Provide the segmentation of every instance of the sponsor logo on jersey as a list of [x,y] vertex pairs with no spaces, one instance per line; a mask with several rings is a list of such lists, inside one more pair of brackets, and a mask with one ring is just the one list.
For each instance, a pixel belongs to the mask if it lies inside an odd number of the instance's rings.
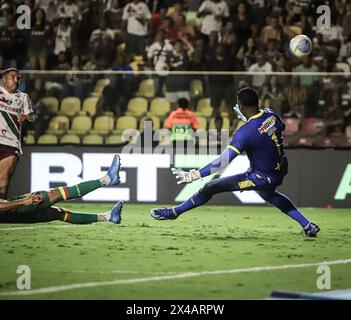
[[276,117],[273,115],[266,119],[258,129],[258,130],[260,134],[267,133],[268,131],[272,131],[270,129],[275,125],[276,121]]

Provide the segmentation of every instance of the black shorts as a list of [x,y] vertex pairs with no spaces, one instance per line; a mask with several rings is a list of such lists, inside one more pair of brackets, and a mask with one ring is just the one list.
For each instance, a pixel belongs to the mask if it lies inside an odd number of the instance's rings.
[[16,156],[17,158],[17,160],[19,160],[20,150],[16,148],[11,146],[3,145],[0,144],[0,161],[10,156]]

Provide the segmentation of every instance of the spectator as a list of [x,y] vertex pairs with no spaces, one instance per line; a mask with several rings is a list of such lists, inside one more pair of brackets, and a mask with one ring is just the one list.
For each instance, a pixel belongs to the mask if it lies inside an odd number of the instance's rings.
[[227,55],[229,59],[233,59],[235,57],[238,50],[240,46],[240,44],[236,35],[234,31],[234,26],[233,22],[229,21],[227,21],[224,26],[224,27],[221,32],[221,37],[220,42],[225,46],[225,50]]
[[277,76],[272,76],[269,81],[268,85],[263,87],[261,98],[263,102],[263,107],[268,107],[274,110],[277,114],[282,116],[283,114],[283,109],[282,111],[283,106],[284,96],[282,92],[282,88],[280,88],[277,80]]
[[283,94],[284,92],[285,104],[284,110],[286,116],[294,116],[299,118],[304,117],[305,113],[305,105],[307,97],[307,87],[300,87],[300,78],[297,76],[292,76],[292,80],[290,85],[284,89]]
[[107,22],[105,19],[101,19],[99,24],[99,28],[94,30],[91,35],[89,40],[91,48],[94,50],[94,49],[99,47],[103,38],[106,36],[110,37],[113,43],[114,42],[115,36],[115,34],[113,30],[107,27]]
[[107,34],[104,34],[98,45],[94,48],[93,53],[93,63],[96,65],[98,69],[103,70],[109,69],[111,68],[115,58],[116,52],[116,48],[113,44],[113,42],[110,36],[106,33]]
[[208,41],[204,41],[204,49],[206,64],[207,62],[208,61],[214,59],[214,58],[216,55],[217,49],[219,42],[219,33],[215,31],[213,31],[209,34],[208,39]]
[[47,70],[47,63],[48,49],[51,45],[50,36],[50,26],[46,21],[45,12],[43,9],[39,8],[35,10],[33,15],[34,17],[31,28],[30,33],[29,47],[28,53],[32,69],[36,69]]
[[4,19],[5,21],[4,25],[0,27],[0,68],[7,67],[17,67],[17,61],[15,53],[17,54],[18,48],[19,43],[25,41],[21,36],[20,38],[20,33],[16,26],[15,20],[15,16],[11,14],[7,14]]
[[154,42],[147,48],[146,53],[147,51],[148,64],[152,66],[154,70],[158,72],[157,85],[156,84],[157,90],[156,94],[159,96],[162,96],[163,85],[165,81],[165,76],[167,75],[170,68],[170,61],[174,48],[171,42],[167,39],[166,39],[164,30],[160,30],[157,34]]
[[175,1],[173,5],[170,9],[168,15],[173,20],[175,27],[179,28],[181,24],[182,17],[184,16],[183,12],[184,10],[183,5],[181,1]]
[[160,28],[164,30],[165,32],[166,37],[170,39],[171,40],[176,40],[178,37],[179,32],[179,28],[175,26],[173,19],[171,17],[167,16],[168,17],[165,17],[163,22]]
[[343,17],[342,21],[343,35],[346,37],[347,41],[351,41],[351,3],[349,2],[347,3],[346,4],[346,12]]
[[[298,65],[294,70],[294,71],[299,72],[317,72],[319,71],[318,67],[314,64],[313,65],[312,60],[310,56],[309,56],[304,59],[302,64]],[[301,75],[300,78],[300,82],[301,86],[306,86],[308,87],[313,86],[318,79],[318,77],[314,75]]]
[[[231,75],[209,75],[209,86],[211,102],[212,107],[214,108],[212,117],[213,116],[215,117],[220,115],[220,109],[221,101],[224,99],[227,109],[228,114],[231,120],[233,118],[232,103],[232,97],[234,89],[234,77]],[[206,66],[206,70],[213,71],[231,71],[234,69],[234,65],[233,60],[228,58],[225,52],[225,48],[223,44],[219,44],[217,47],[216,54],[213,58],[209,60]]]
[[183,13],[183,15],[181,15],[179,23],[179,37],[186,37],[191,40],[195,39],[197,35],[196,29],[195,29],[193,25],[189,24],[188,25],[186,21],[186,17]]
[[[81,74],[76,74],[71,72],[66,75],[65,83],[62,94],[62,98],[70,96],[74,96],[79,98],[82,102],[88,94],[91,89],[93,88],[89,85],[90,81],[87,75]],[[77,71],[82,70],[80,59],[78,55],[73,55],[71,63],[71,71]]]
[[[185,39],[187,38],[181,38],[175,42],[174,49],[170,57],[170,70],[177,71],[183,71],[188,69],[189,57],[194,53],[194,49],[190,42]],[[190,77],[182,75],[169,75],[166,80],[166,89],[167,87],[166,96],[167,100],[174,104],[181,97],[185,98],[190,99],[189,93]]]
[[260,41],[262,45],[266,46],[269,40],[274,40],[278,42],[280,47],[283,45],[284,37],[284,33],[283,26],[279,23],[279,19],[275,16],[270,16],[272,17],[268,17],[269,24],[264,27],[261,31],[260,36]]
[[120,32],[121,30],[122,24],[123,8],[121,8],[119,4],[119,0],[112,0],[110,4],[110,7],[104,11],[104,19],[106,20],[107,26],[108,28],[113,30],[116,32]]
[[149,8],[146,4],[138,0],[131,1],[124,7],[122,19],[123,23],[122,29],[126,31],[125,37],[126,47],[126,51],[128,58],[133,54],[144,55],[145,51],[146,42],[146,38],[149,32],[149,26],[151,15]]
[[75,25],[81,18],[81,17],[77,4],[71,0],[64,0],[58,7],[58,17],[61,18],[69,18],[71,22],[72,25]]
[[198,129],[198,122],[194,113],[189,110],[189,101],[185,98],[180,98],[178,101],[178,107],[175,111],[171,112],[165,122],[165,127],[172,130],[172,136],[173,140],[181,140],[185,141],[192,140],[191,129]]
[[208,133],[208,142],[209,150],[213,152],[214,150],[216,155],[222,153],[223,149],[229,144],[229,131],[226,135],[225,131],[222,134],[222,130],[223,130],[227,130],[223,128],[223,118],[220,116],[218,116],[214,118],[215,129],[210,129]]
[[225,0],[206,0],[202,2],[202,3],[198,11],[198,17],[203,17],[202,23],[201,32],[204,36],[206,41],[211,32],[220,32],[223,26],[222,21],[223,23],[223,18],[229,17],[229,9]]
[[72,28],[70,23],[70,19],[66,17],[60,17],[60,22],[54,33],[55,35],[54,53],[57,57],[61,51],[66,52],[71,50],[72,46]]
[[240,63],[244,68],[244,70],[247,70],[255,61],[255,54],[257,50],[257,47],[255,42],[253,38],[248,38],[245,43],[239,50],[237,54],[237,58],[240,62]]
[[240,48],[250,36],[251,32],[251,28],[252,22],[250,17],[247,12],[248,8],[246,3],[244,2],[240,2],[237,7],[237,11],[234,17],[234,21],[233,22],[236,33],[238,40],[238,47]]
[[[255,63],[249,67],[248,71],[253,72],[272,72],[272,65],[268,62],[266,61],[264,53],[260,52],[259,51],[256,55],[256,63]],[[266,80],[266,76],[264,75],[253,75],[252,78],[252,86],[253,86],[258,89],[264,84]]]
[[98,113],[107,112],[111,112],[117,117],[122,116],[127,102],[126,100],[127,94],[124,92],[122,83],[120,82],[119,78],[114,75],[110,77],[110,82],[103,90],[102,96],[98,103],[97,108]]

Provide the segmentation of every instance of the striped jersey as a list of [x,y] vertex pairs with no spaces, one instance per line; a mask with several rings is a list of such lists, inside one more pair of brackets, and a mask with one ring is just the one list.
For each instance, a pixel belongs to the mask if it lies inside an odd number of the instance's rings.
[[18,120],[18,115],[22,113],[26,115],[33,113],[33,107],[30,99],[28,95],[24,93],[19,90],[13,93],[9,93],[4,87],[0,86],[0,145],[5,145],[17,148],[22,152],[21,147],[21,129],[22,125]]

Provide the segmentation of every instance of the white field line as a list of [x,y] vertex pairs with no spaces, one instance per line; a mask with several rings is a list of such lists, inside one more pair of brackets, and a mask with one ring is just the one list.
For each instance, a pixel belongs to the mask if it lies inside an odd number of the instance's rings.
[[[180,274],[177,272],[156,272],[158,271],[152,272],[145,271],[129,270],[117,270],[103,271],[99,271],[79,270],[74,270],[72,271],[68,271],[71,273],[78,273],[97,274],[142,274],[163,275],[167,275]],[[55,271],[50,271],[53,272]],[[59,272],[61,271],[56,271]]]
[[[0,228],[0,232],[3,231],[12,231],[31,230],[40,229],[55,228],[53,229],[58,228],[58,229],[63,228],[74,228],[78,227],[83,228],[87,227],[91,227],[95,226],[90,224],[84,225],[75,224],[72,224],[68,225],[51,225],[33,226],[13,227],[6,227]],[[271,227],[273,228],[256,228],[253,230],[261,231],[280,232],[285,231],[290,232],[288,231],[293,231],[293,229],[283,228],[277,228]],[[170,227],[164,226],[162,227],[165,229],[170,229]]]
[[54,225],[38,226],[34,226],[14,227],[10,227],[0,228],[0,231],[11,231],[28,230],[42,229],[49,228],[64,228],[83,227],[92,227],[92,225],[83,225],[75,224],[77,225],[71,224],[69,225]]
[[325,261],[323,262],[287,265],[273,266],[265,266],[257,267],[222,270],[195,272],[187,272],[170,275],[148,277],[127,279],[118,279],[110,281],[92,282],[50,287],[46,287],[38,289],[17,291],[1,292],[0,296],[26,296],[38,294],[46,294],[85,288],[92,288],[104,286],[124,285],[129,284],[150,282],[163,281],[177,279],[181,279],[202,276],[220,275],[227,274],[244,273],[277,270],[295,269],[299,268],[314,267],[321,265],[328,265],[349,264],[351,263],[351,259],[346,259],[344,260]]

